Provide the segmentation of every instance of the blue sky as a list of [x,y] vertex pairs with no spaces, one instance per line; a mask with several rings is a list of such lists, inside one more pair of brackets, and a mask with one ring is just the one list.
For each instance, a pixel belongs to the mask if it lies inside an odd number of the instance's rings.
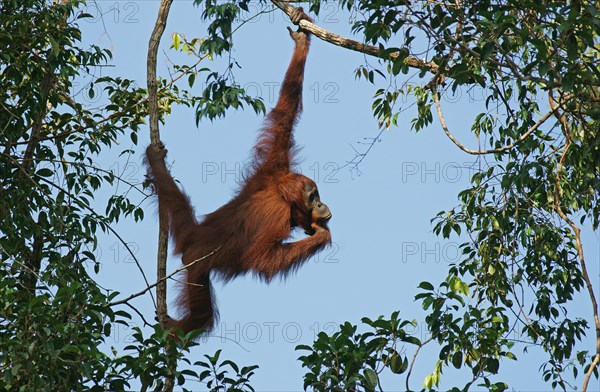
[[[448,263],[458,261],[458,240],[442,241],[433,234],[430,221],[438,212],[457,205],[456,193],[464,188],[481,163],[459,151],[444,135],[438,122],[416,135],[409,127],[414,110],[407,99],[398,126],[382,134],[356,171],[344,166],[355,158],[355,151],[364,152],[379,132],[371,113],[372,94],[387,83],[380,79],[376,87],[354,77],[354,70],[366,61],[374,65],[378,61],[313,38],[305,78],[304,113],[295,131],[296,142],[302,149],[298,157],[300,170],[317,181],[322,199],[331,207],[333,246],[306,263],[295,276],[266,285],[248,276],[224,285],[216,281],[215,290],[221,316],[219,328],[192,351],[193,361],[222,348],[222,356],[243,365],[260,364],[252,383],[257,390],[301,390],[303,370],[296,358],[301,354],[293,350],[297,344],[311,344],[319,331],[333,332],[342,321],[359,323],[362,316],[373,318],[399,310],[401,318],[417,320],[419,326],[414,332],[419,338],[427,338],[423,329],[424,312],[414,299],[419,281],[439,282],[445,276]],[[210,212],[228,201],[238,187],[242,167],[247,161],[263,118],[248,110],[229,113],[226,118],[196,126],[193,111],[176,106],[160,133],[168,149],[173,173],[190,196],[198,215]],[[159,1],[89,1],[88,10],[95,18],[81,22],[85,42],[98,44],[113,50],[114,66],[97,72],[131,78],[145,85],[146,49]],[[236,82],[264,98],[267,108],[272,107],[294,46],[286,31],[287,17],[277,10],[243,26],[236,35],[234,57],[242,68],[236,71]],[[102,236],[97,253],[103,267],[98,279],[103,286],[121,291],[126,296],[145,287],[139,272],[115,237]],[[188,0],[174,2],[159,54],[159,74],[167,78],[169,60],[192,63],[193,59],[168,51],[172,32],[200,38],[206,26],[200,19],[200,10]],[[154,204],[146,201],[146,218],[142,223],[121,222],[115,227],[128,242],[152,282],[155,275],[157,224]],[[464,91],[445,99],[447,122],[464,144],[476,148],[476,140],[468,134],[473,117],[481,105],[482,91]],[[126,141],[100,157],[99,165],[121,172],[128,179],[138,183],[143,180],[142,152],[149,139],[147,128],[141,132],[137,155],[125,164],[115,158],[122,150],[133,147]],[[534,375],[544,357],[531,350],[516,364],[505,364],[502,368],[517,390],[548,389]],[[328,3],[316,21],[320,26],[349,37],[348,14]],[[412,388],[419,389],[425,375],[432,371],[437,355],[436,347],[426,347],[418,359],[412,378]],[[599,234],[585,231],[584,245],[592,278],[598,283]],[[134,303],[151,320],[155,312],[148,295]],[[384,379],[384,390],[402,390],[405,377]],[[467,372],[447,371],[444,386],[468,378]],[[589,319],[589,300],[584,295],[573,311]],[[122,348],[131,332],[120,329],[110,343]],[[179,258],[171,256],[167,270],[172,271],[180,266]],[[175,298],[174,283],[169,283],[169,300]],[[207,67],[222,67],[222,62],[217,60]],[[96,99],[102,102],[103,95],[99,90]],[[82,78],[82,87],[92,79]]]

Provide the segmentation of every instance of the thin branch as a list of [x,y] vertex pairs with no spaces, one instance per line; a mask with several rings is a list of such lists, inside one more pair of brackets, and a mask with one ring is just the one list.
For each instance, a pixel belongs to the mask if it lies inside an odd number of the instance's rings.
[[[352,149],[353,149],[355,153],[355,157],[351,160],[346,162],[345,164],[338,168],[338,171],[346,167],[351,165],[350,171],[352,172],[353,170],[360,174],[360,171],[358,167],[366,157],[371,150],[377,142],[381,140],[381,136],[387,128],[382,128],[378,134],[378,135],[372,138],[364,138],[373,140],[368,144],[367,150],[363,152],[359,152],[354,146],[350,145]],[[367,144],[366,142],[362,144]]]
[[150,285],[144,289],[121,300],[115,301],[108,304],[109,306],[113,306],[126,303],[132,299],[140,296],[144,294],[161,283],[198,262],[204,260],[213,255],[219,250],[220,250],[221,246],[220,246],[208,254],[189,263],[177,269],[173,272],[161,278],[151,285]]
[[427,339],[423,342],[419,346],[416,350],[412,358],[407,374],[405,383],[405,387],[407,391],[410,391],[409,384],[410,375],[411,375],[413,368],[415,362],[419,352],[423,346],[424,346],[433,340],[433,335]]
[[[46,136],[38,138],[38,142],[60,138],[84,131],[90,128],[95,128],[102,124],[125,115],[128,112],[126,111],[134,108],[147,101],[149,98],[144,98],[122,111],[114,113],[98,121],[90,123],[84,126],[78,126],[73,129],[56,134]],[[23,141],[21,142],[15,142],[10,145],[16,145],[27,144],[27,141]]]
[[152,324],[148,323],[148,322],[140,311],[132,305],[128,303],[125,304],[125,305],[132,309],[140,317],[144,324],[144,326],[152,326]]
[[[396,58],[400,55],[397,53],[388,54],[381,50],[377,47],[353,40],[331,32],[303,18],[298,24],[298,26],[324,41],[328,42],[341,47],[366,54],[372,56],[385,59]],[[434,63],[425,61],[412,56],[407,56],[404,60],[405,64],[410,67],[428,71],[434,74],[438,72],[438,66]],[[271,0],[273,4],[282,10],[286,14],[291,17],[294,7],[280,0]]]
[[[594,359],[590,365],[588,371],[585,376],[584,382],[582,388],[582,392],[586,392],[588,385],[589,382],[593,373],[593,371],[600,363],[600,354],[596,353]],[[597,323],[598,319],[596,316],[595,320]]]
[[443,114],[435,82],[432,85],[432,98],[436,107],[437,112],[440,123],[444,132],[447,136],[458,148],[467,153],[473,155],[482,155],[500,153],[504,152],[513,148],[522,142],[550,118],[557,110],[574,97],[574,94],[570,94],[563,99],[558,106],[555,107],[543,116],[531,127],[514,142],[499,148],[486,150],[473,150],[462,145],[453,135],[449,130]]

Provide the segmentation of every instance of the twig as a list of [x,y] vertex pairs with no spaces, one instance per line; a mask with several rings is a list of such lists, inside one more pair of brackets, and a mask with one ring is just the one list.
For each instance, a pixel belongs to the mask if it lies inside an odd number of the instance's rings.
[[140,296],[144,294],[164,281],[170,278],[180,272],[192,266],[197,262],[204,260],[209,257],[216,253],[221,247],[220,246],[208,254],[189,263],[177,269],[173,272],[161,278],[154,283],[150,285],[144,289],[121,300],[115,301],[108,304],[109,306],[113,306],[126,303],[132,299]]
[[349,171],[355,170],[360,174],[358,167],[366,157],[371,150],[378,141],[380,141],[381,136],[386,129],[382,128],[378,134],[378,135],[372,138],[372,142],[368,143],[368,148],[362,153],[358,151],[355,147],[351,145],[351,147],[355,152],[355,156],[352,160],[348,161],[338,169],[338,171],[348,166],[352,165]]
[[[387,54],[381,51],[378,47],[362,43],[331,32],[303,18],[298,24],[299,27],[311,33],[315,36],[325,41],[341,47],[366,54],[372,56],[385,59],[391,58],[393,59],[399,57],[398,53]],[[407,56],[404,60],[405,64],[410,67],[428,71],[434,74],[438,72],[438,66],[434,63],[425,61],[412,56]],[[278,0],[271,0],[273,4],[279,8],[290,17],[295,8],[285,2]]]
[[140,317],[144,324],[144,326],[152,326],[152,324],[148,323],[148,322],[140,311],[132,305],[128,303],[125,304],[125,305],[132,309],[136,314]]

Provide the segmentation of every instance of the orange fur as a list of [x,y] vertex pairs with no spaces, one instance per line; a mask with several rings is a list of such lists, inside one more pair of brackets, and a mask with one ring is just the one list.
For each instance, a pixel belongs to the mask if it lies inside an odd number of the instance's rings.
[[[175,253],[182,254],[182,263],[187,265],[217,249],[215,254],[190,266],[186,271],[186,284],[183,288],[178,302],[183,316],[180,320],[172,320],[169,327],[181,328],[185,332],[198,328],[209,330],[213,328],[218,316],[212,293],[210,278],[211,272],[226,281],[251,271],[266,281],[270,281],[274,276],[285,274],[296,269],[311,256],[331,242],[331,237],[325,222],[317,227],[302,197],[307,184],[317,188],[311,179],[291,171],[294,147],[292,131],[302,107],[302,93],[305,64],[309,48],[309,35],[302,32],[294,32],[292,36],[296,44],[295,50],[286,74],[276,106],[268,115],[255,147],[253,170],[235,198],[198,222],[188,198],[176,185],[164,162],[166,151],[149,146],[147,150],[147,164],[159,198],[159,213],[168,215],[170,231],[175,243]],[[307,230],[312,227],[314,234],[297,242],[284,243],[294,226],[301,226]]]

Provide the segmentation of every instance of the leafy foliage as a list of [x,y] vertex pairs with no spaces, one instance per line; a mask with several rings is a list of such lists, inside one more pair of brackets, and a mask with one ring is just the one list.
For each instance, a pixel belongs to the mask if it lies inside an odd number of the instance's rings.
[[[247,366],[241,368],[236,364],[229,360],[225,360],[219,363],[221,350],[218,350],[213,356],[205,355],[207,361],[199,361],[194,364],[207,370],[202,371],[199,376],[200,380],[205,382],[210,391],[217,391],[224,390],[232,392],[245,392],[249,391],[254,392],[255,390],[249,383],[250,378],[258,367],[257,365]],[[233,371],[234,378],[228,375]]]
[[380,385],[379,374],[386,370],[395,374],[403,374],[408,368],[408,359],[403,353],[399,352],[399,346],[406,344],[419,346],[422,344],[419,339],[406,333],[404,329],[408,326],[414,327],[414,322],[398,319],[399,312],[394,312],[390,319],[379,318],[375,320],[363,318],[363,323],[370,327],[372,331],[357,334],[357,327],[347,322],[341,325],[339,331],[329,336],[325,332],[320,333],[312,347],[304,345],[297,346],[296,350],[308,351],[309,353],[298,358],[309,371],[304,378],[304,388],[311,387],[318,391],[373,391]]

